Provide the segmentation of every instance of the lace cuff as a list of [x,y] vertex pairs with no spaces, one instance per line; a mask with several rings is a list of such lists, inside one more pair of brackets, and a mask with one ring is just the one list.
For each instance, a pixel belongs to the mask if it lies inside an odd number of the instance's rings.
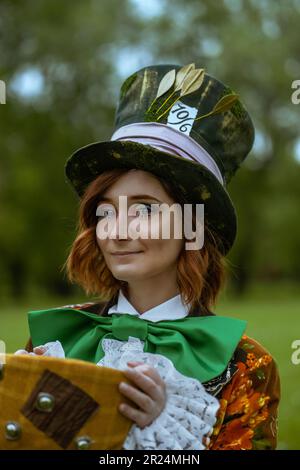
[[121,369],[127,369],[127,361],[141,361],[155,367],[165,382],[167,398],[165,408],[157,418],[149,425],[142,429],[134,423],[131,428],[123,444],[123,448],[127,450],[204,450],[209,443],[209,436],[212,432],[216,419],[216,414],[219,408],[219,402],[215,397],[209,394],[198,380],[183,375],[176,370],[172,362],[167,358],[161,355],[143,352],[143,346],[144,342],[134,337],[129,336],[128,342],[111,339],[103,339],[102,345],[105,355],[98,363],[99,365]]
[[[39,348],[43,348],[44,350],[43,354],[39,354],[39,355],[46,356],[62,358],[65,358],[65,353],[60,341],[56,340],[57,341],[48,342],[43,345],[38,346]],[[29,352],[24,349],[19,349],[13,354],[17,355],[21,354],[38,355],[33,352]]]

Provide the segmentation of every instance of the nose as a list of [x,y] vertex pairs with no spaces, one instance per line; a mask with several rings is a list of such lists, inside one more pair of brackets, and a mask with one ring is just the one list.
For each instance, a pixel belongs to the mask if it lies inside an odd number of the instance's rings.
[[131,239],[129,236],[128,229],[129,225],[128,214],[127,215],[125,211],[121,212],[118,212],[115,217],[116,224],[114,230],[115,234],[115,238],[118,240],[127,240]]

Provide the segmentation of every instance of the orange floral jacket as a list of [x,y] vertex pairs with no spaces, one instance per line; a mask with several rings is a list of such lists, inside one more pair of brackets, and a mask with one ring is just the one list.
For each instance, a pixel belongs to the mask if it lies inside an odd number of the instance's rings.
[[219,400],[220,404],[216,422],[208,446],[208,450],[265,450],[276,449],[277,441],[278,419],[277,415],[280,396],[280,380],[276,363],[268,351],[261,346],[258,342],[244,335],[239,344],[236,351],[234,364],[235,370],[229,381],[216,396]]

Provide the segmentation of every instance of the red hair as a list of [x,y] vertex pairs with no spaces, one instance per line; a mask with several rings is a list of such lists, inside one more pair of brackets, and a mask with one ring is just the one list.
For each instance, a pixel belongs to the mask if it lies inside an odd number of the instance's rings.
[[[72,283],[76,283],[82,287],[87,295],[94,295],[99,296],[101,300],[111,300],[121,288],[126,290],[127,283],[116,279],[108,268],[96,240],[96,227],[97,223],[96,210],[100,196],[129,169],[113,169],[102,173],[89,184],[80,202],[79,209],[79,218],[77,226],[77,234],[65,263],[61,269],[66,269],[68,279]],[[204,245],[200,250],[187,250],[183,249],[179,256],[177,268],[177,284],[183,300],[192,305],[190,316],[197,316],[211,314],[210,310],[216,303],[217,297],[226,280],[226,273],[227,261],[218,248],[216,235],[205,224]],[[178,203],[183,204],[187,202],[186,198],[174,185],[162,178],[154,175],[161,183],[168,194]],[[195,213],[192,219],[195,225]]]

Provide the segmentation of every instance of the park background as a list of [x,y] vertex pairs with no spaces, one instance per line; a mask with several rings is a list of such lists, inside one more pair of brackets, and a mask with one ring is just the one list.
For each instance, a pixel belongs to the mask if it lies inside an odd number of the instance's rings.
[[24,347],[28,337],[27,314],[29,310],[47,308],[89,300],[79,288],[68,283],[61,269],[73,240],[77,218],[78,200],[64,179],[64,165],[67,158],[74,150],[93,141],[110,139],[119,89],[124,79],[139,68],[152,64],[165,63],[185,64],[194,62],[233,88],[241,97],[253,118],[256,134],[254,148],[228,187],[238,213],[238,236],[234,247],[229,254],[230,270],[228,282],[215,309],[216,313],[243,318],[248,321],[248,334],[262,343],[276,359],[281,374],[282,392],[279,420],[279,449],[300,449],[300,365],[294,365],[291,360],[293,340],[300,339],[300,229],[299,212],[300,190],[300,106],[292,103],[292,82],[300,78],[300,0],[209,0],[76,0],[69,2],[46,0],[19,2],[0,0],[0,79],[5,81],[7,89],[6,104],[0,106],[0,293],[1,299],[0,338],[6,342],[8,353]]

